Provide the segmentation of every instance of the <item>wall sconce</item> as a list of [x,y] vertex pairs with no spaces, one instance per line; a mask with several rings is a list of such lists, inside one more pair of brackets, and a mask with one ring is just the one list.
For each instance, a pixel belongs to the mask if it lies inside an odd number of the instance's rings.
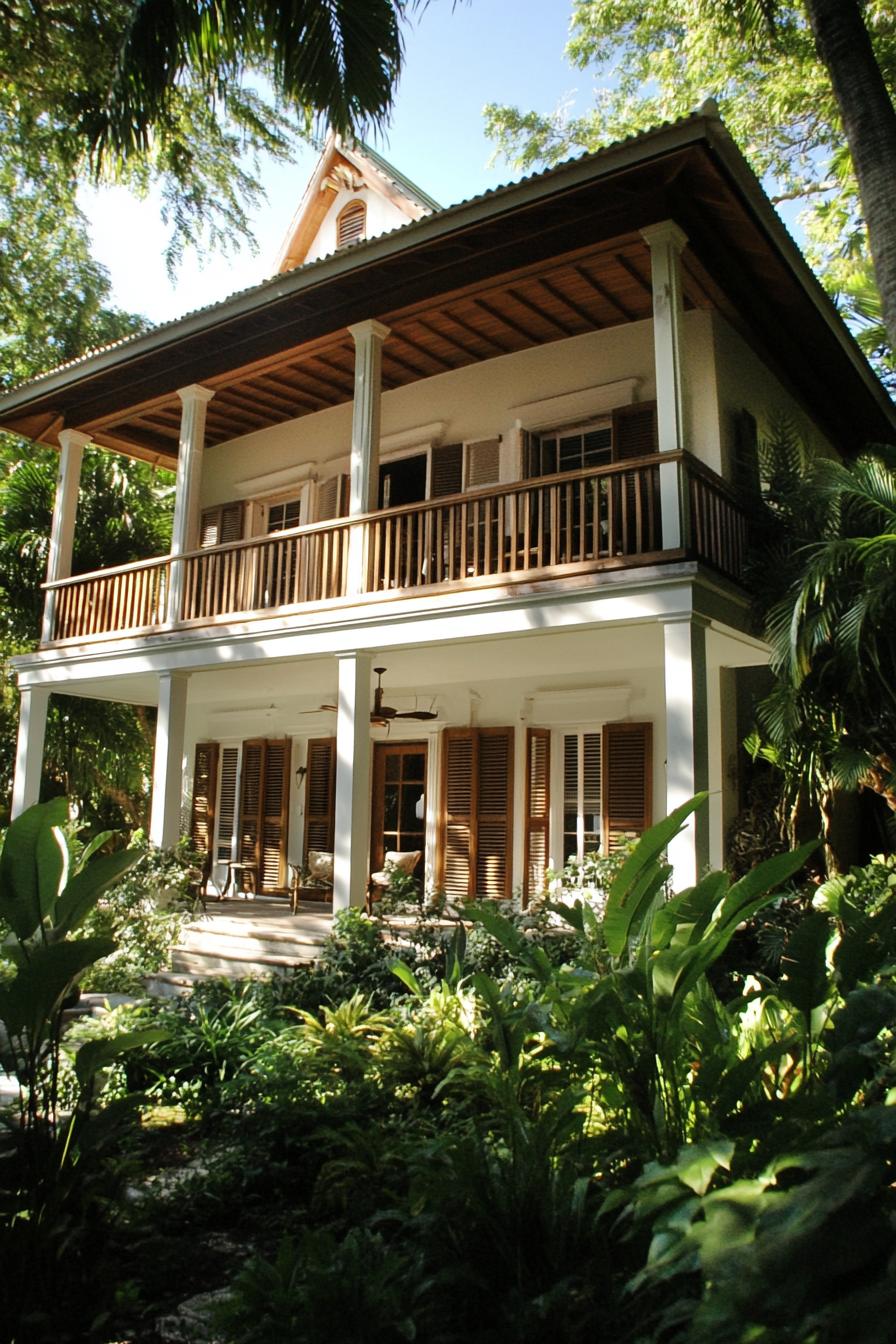
[[301,765],[295,770],[295,779],[297,787],[301,787],[307,773],[307,766]]

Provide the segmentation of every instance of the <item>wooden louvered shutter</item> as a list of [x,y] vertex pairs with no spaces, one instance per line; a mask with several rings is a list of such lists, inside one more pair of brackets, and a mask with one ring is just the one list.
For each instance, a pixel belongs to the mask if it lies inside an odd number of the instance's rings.
[[339,214],[337,220],[337,247],[342,247],[364,238],[366,227],[366,204],[360,200],[354,200],[347,204]]
[[435,499],[461,492],[463,487],[463,445],[459,443],[438,446],[432,449],[431,462],[430,496]]
[[604,800],[602,829],[604,851],[611,854],[625,841],[639,835],[651,825],[652,774],[652,724],[619,722],[604,724],[602,753]]
[[656,423],[656,402],[644,402],[617,408],[612,414],[612,454],[615,461],[627,460],[652,455],[658,451],[658,443]]
[[201,548],[206,548],[233,543],[242,539],[243,531],[244,505],[240,500],[204,510],[201,517],[201,522],[199,544]]
[[441,832],[439,850],[439,883],[450,901],[467,900],[473,893],[476,792],[476,774],[477,746],[475,729],[469,728],[450,728],[443,731]]
[[491,898],[509,898],[512,893],[512,832],[513,728],[491,728],[479,730],[478,793],[478,808],[476,842],[476,895]]
[[500,438],[470,442],[467,446],[467,488],[472,489],[498,483],[500,476],[500,452],[501,442]]
[[526,823],[523,896],[527,900],[543,891],[548,859],[550,804],[550,731],[545,729],[529,728],[527,733],[526,798]]
[[287,838],[290,750],[290,742],[284,739],[265,742],[263,785],[263,808],[259,865],[260,889],[265,892],[285,890],[287,885],[286,858],[286,842]]
[[232,746],[220,749],[220,762],[219,766],[220,784],[217,813],[217,821],[216,858],[218,862],[229,862],[233,856],[233,842],[236,817],[237,785],[239,770],[239,748]]
[[194,761],[193,792],[191,811],[190,834],[192,847],[197,853],[210,854],[213,845],[215,804],[217,784],[218,743],[201,743],[196,746]]
[[348,496],[349,484],[348,477],[345,473],[341,473],[324,480],[318,485],[317,500],[317,521],[325,521],[344,516],[348,513]]
[[335,775],[336,753],[336,737],[308,741],[305,807],[304,852],[306,863],[309,850],[332,852],[334,847]]
[[[619,554],[644,554],[661,549],[660,539],[661,517],[658,483],[658,477],[632,472],[621,481],[614,481],[611,488],[614,492],[614,510],[617,516],[615,548]],[[625,461],[655,454],[658,450],[655,402],[619,407],[612,416],[612,455],[614,461]]]
[[733,477],[735,486],[755,498],[761,494],[761,482],[760,478],[757,422],[753,415],[745,409],[734,415],[734,450]]
[[450,900],[459,901],[472,897],[506,898],[511,894],[513,746],[513,728],[474,729],[457,727],[443,731],[442,804],[439,853],[439,882]]
[[240,799],[239,862],[255,865],[259,891],[284,890],[286,883],[286,845],[290,744],[284,740],[254,740],[243,743]]

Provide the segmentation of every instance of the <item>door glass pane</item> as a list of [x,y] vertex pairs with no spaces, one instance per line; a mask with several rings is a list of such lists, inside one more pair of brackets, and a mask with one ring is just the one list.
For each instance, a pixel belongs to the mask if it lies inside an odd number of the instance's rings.
[[405,781],[423,782],[425,765],[425,754],[416,752],[404,755],[402,759],[403,765],[402,776]]
[[386,784],[384,791],[384,830],[389,831],[395,831],[399,823],[400,786],[395,784]]
[[418,816],[418,805],[422,803],[422,793],[419,788],[411,787],[405,787],[402,791],[400,818],[401,830],[410,833],[420,831],[422,819]]
[[401,757],[391,752],[386,755],[385,762],[385,779],[388,781],[397,781],[400,779]]

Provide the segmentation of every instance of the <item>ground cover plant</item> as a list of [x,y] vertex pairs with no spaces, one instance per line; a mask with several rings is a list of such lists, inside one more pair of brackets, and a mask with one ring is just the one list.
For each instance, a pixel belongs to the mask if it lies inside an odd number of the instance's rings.
[[485,903],[468,908],[466,924],[422,921],[403,949],[383,940],[379,923],[354,912],[339,921],[319,967],[276,981],[210,984],[180,1002],[122,1008],[94,1030],[93,1050],[122,1033],[156,1032],[110,1067],[106,1092],[93,1091],[91,1124],[131,1097],[143,1122],[99,1162],[130,1164],[129,1196],[113,1198],[101,1243],[104,1278],[90,1283],[71,1334],[72,1307],[45,1338],[149,1343],[186,1338],[257,1344],[273,1341],[582,1341],[611,1336],[625,1341],[814,1344],[885,1339],[894,1303],[894,1234],[896,878],[886,859],[793,897],[777,966],[737,965],[738,939],[791,889],[812,846],[770,859],[738,879],[711,872],[691,890],[669,894],[664,849],[694,803],[654,827],[610,873],[604,893],[570,890],[535,916]]

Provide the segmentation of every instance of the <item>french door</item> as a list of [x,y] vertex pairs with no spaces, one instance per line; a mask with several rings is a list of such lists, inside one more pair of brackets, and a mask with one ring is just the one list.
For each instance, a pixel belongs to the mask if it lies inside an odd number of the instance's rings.
[[371,843],[371,871],[383,870],[386,851],[404,852],[425,849],[427,742],[407,743],[376,743],[374,749]]

